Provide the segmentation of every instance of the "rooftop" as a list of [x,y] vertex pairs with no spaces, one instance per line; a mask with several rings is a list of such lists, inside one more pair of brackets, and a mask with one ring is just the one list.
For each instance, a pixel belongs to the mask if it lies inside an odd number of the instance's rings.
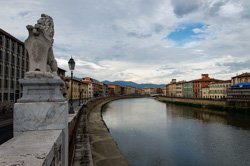
[[232,77],[232,79],[235,78],[246,77],[250,77],[250,73],[246,72],[239,75],[235,75],[237,76]]

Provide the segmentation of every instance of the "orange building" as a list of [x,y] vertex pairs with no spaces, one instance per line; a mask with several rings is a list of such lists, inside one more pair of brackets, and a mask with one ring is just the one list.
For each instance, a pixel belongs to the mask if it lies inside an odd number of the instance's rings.
[[208,87],[209,83],[212,82],[218,82],[222,80],[219,80],[212,78],[209,77],[209,74],[202,74],[200,79],[197,79],[192,81],[193,83],[193,93],[195,98],[202,98],[202,88],[207,87]]
[[108,88],[110,89],[111,93],[113,92],[113,94],[110,95],[121,95],[122,91],[122,90],[121,86],[112,84],[108,84]]

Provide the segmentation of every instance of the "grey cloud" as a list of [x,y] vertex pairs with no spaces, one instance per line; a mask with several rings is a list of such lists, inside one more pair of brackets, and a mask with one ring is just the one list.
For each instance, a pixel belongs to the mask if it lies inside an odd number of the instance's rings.
[[201,1],[199,0],[185,1],[187,0],[171,0],[171,3],[174,9],[174,13],[179,17],[181,17],[185,15],[193,12],[197,10],[198,10],[201,5]]
[[250,9],[250,1],[249,0],[245,0],[243,4],[243,8],[242,15],[243,18],[250,19],[250,11],[249,13]]
[[162,65],[164,66],[160,66],[157,70],[156,68],[156,71],[160,71],[171,70],[175,68],[172,66],[166,65]]
[[171,76],[175,76],[176,77],[186,74],[186,72],[176,69],[177,70],[173,70],[170,74],[167,75]]
[[131,32],[127,33],[128,38],[129,37],[133,37],[141,39],[143,38],[147,38],[152,36],[152,34],[147,34],[132,32]]
[[208,10],[208,14],[212,16],[216,16],[220,10],[222,6],[223,6],[228,2],[224,1],[220,1],[218,2],[217,2],[211,5],[211,7],[209,7],[209,4],[205,5],[205,6]]
[[160,24],[155,24],[154,27],[154,32],[158,34],[159,33],[163,31],[164,30],[164,26]]
[[240,70],[249,70],[250,68],[250,60],[246,60],[248,61],[240,62],[230,62],[220,63],[216,63],[216,66],[223,67],[228,67],[230,73],[231,72],[236,72]]
[[30,14],[32,12],[30,11],[21,11],[23,12],[19,12],[18,15],[22,17],[24,17]]

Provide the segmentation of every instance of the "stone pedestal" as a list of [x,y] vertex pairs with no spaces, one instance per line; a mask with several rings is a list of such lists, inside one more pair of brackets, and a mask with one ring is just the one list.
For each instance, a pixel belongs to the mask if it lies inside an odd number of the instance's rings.
[[64,83],[58,76],[54,76],[49,73],[45,73],[33,72],[24,79],[18,80],[23,87],[23,94],[22,98],[18,100],[14,107],[14,138],[18,135],[23,132],[30,131],[58,130],[62,130],[63,139],[62,146],[62,160],[63,165],[67,165],[68,151],[68,103],[66,99],[62,96],[61,89],[63,87]]

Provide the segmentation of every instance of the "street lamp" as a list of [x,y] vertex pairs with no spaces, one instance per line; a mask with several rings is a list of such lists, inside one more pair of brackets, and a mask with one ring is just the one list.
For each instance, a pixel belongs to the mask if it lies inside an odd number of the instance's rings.
[[72,81],[73,77],[73,71],[75,67],[75,62],[73,58],[71,57],[69,61],[68,62],[69,68],[71,71],[71,92],[70,105],[69,114],[73,114],[74,112],[73,103],[72,96],[73,88],[73,84],[72,86],[73,80]]

